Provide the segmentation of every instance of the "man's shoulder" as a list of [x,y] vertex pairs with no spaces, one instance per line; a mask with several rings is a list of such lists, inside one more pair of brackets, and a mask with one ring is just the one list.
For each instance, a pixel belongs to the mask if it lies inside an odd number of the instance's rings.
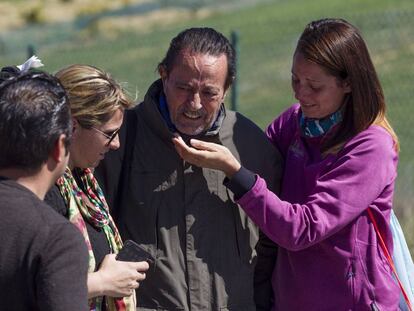
[[51,207],[41,200],[28,190],[24,189],[23,187],[12,182],[0,182],[0,205],[3,216],[13,221],[17,225],[35,229],[39,227],[46,227],[55,225],[59,225],[67,223],[67,220],[61,215],[60,215]]
[[18,237],[22,243],[36,243],[36,245],[47,245],[52,240],[57,240],[66,245],[70,244],[75,245],[82,242],[82,239],[78,236],[79,232],[75,226],[28,190],[19,185],[10,182],[4,183],[0,182],[0,217],[2,220],[0,223],[0,231],[8,233],[10,237]]
[[32,230],[35,231],[42,243],[51,245],[56,248],[65,249],[73,251],[84,251],[85,248],[83,236],[77,227],[62,215],[60,214],[44,202],[38,202],[36,207],[37,211],[36,220],[32,226]]
[[247,143],[264,144],[268,146],[269,142],[263,130],[256,124],[251,120],[242,114],[238,112],[232,111],[227,111],[225,119],[223,123],[220,132],[220,136],[224,139],[223,143],[227,140],[224,138],[229,138],[233,141],[241,139]]
[[44,201],[40,201],[38,202],[37,203],[37,211],[39,215],[39,219],[44,222],[46,222],[50,225],[54,225],[58,226],[70,224],[70,222],[64,216],[60,214],[54,209],[45,202]]
[[249,129],[258,129],[256,130],[262,131],[258,125],[256,124],[250,119],[241,113],[236,111],[230,110],[226,110],[226,119],[225,117],[226,122],[228,122],[232,124],[239,122],[241,126],[242,126]]
[[0,205],[2,214],[8,217],[20,217],[24,219],[29,218],[38,214],[38,210],[37,206],[43,203],[37,196],[28,189],[27,189],[13,180],[2,180],[0,183]]
[[253,172],[258,173],[267,180],[268,184],[272,183],[270,178],[265,177],[271,174],[272,178],[280,175],[282,162],[280,154],[276,148],[267,137],[262,129],[249,119],[238,112],[228,111],[226,115],[227,121],[222,123],[224,124],[223,130],[220,134],[221,141],[238,159],[242,165]]
[[229,127],[233,131],[253,131],[253,133],[258,134],[260,135],[264,133],[262,129],[255,123],[250,119],[239,112],[230,110],[226,110],[226,116],[223,123],[223,128]]

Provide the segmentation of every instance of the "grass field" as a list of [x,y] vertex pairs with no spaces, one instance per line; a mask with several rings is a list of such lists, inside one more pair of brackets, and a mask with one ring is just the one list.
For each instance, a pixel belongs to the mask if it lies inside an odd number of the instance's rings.
[[[290,75],[291,57],[297,39],[307,22],[323,17],[343,17],[359,27],[368,43],[372,56],[383,85],[389,109],[389,116],[401,140],[401,152],[395,202],[396,209],[404,228],[411,247],[414,251],[414,148],[412,120],[414,89],[411,82],[414,78],[413,62],[414,50],[414,1],[410,0],[312,0],[259,1],[256,5],[218,11],[209,10],[208,14],[180,9],[168,11],[168,18],[161,15],[150,18],[146,16],[115,18],[99,21],[83,29],[76,28],[72,23],[36,26],[0,35],[4,46],[0,59],[1,64],[19,63],[26,57],[24,44],[32,43],[49,70],[54,71],[63,66],[72,63],[84,63],[96,65],[110,71],[119,80],[127,82],[132,95],[138,92],[137,100],[142,99],[148,86],[157,76],[155,69],[158,62],[163,56],[171,38],[184,28],[195,26],[207,26],[214,27],[227,35],[236,30],[240,37],[239,74],[239,110],[264,128],[270,121],[294,101],[290,88]],[[8,42],[15,43],[14,48],[6,46]],[[122,22],[123,28],[118,27]]]

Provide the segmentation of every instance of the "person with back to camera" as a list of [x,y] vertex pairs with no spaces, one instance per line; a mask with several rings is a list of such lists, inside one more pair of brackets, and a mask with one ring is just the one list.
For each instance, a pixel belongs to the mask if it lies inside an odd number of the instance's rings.
[[139,290],[138,310],[225,310],[246,311],[255,310],[253,286],[261,286],[261,295],[270,296],[271,286],[266,291],[266,277],[270,281],[274,260],[269,265],[270,271],[262,268],[260,276],[254,276],[255,263],[274,259],[275,246],[266,244],[263,235],[257,248],[258,231],[234,201],[232,196],[222,183],[225,174],[216,170],[202,169],[180,159],[171,140],[175,132],[179,132],[188,139],[194,137],[222,144],[231,149],[245,166],[265,177],[270,187],[276,191],[281,174],[280,156],[259,127],[238,113],[226,110],[223,103],[224,97],[234,78],[235,70],[235,55],[232,46],[222,34],[211,28],[191,28],[183,31],[172,40],[165,57],[157,67],[161,79],[154,82],[148,91],[143,102],[132,110],[126,112],[124,125],[120,135],[121,148],[115,152],[110,153],[97,169],[99,173],[115,219],[124,238],[131,238],[147,249],[155,258],[155,263]]
[[124,109],[129,107],[133,104],[126,95],[120,85],[106,73],[96,67],[85,65],[71,65],[57,72],[56,77],[60,80],[68,95],[70,108],[72,113],[73,133],[69,162],[64,174],[46,196],[46,202],[76,225],[81,232],[88,247],[89,255],[88,292],[90,310],[135,310],[135,289],[139,286],[139,282],[145,279],[145,272],[148,268],[148,262],[125,262],[116,260],[115,255],[122,247],[121,238],[109,212],[107,204],[99,185],[94,176],[92,171],[109,150],[114,150],[120,147],[118,132],[123,120]]
[[178,152],[186,160],[199,166],[220,169],[227,175],[226,185],[233,191],[238,202],[253,221],[275,242],[280,246],[273,277],[274,304],[273,310],[378,310],[385,311],[398,310],[399,288],[393,278],[391,270],[379,245],[376,233],[367,211],[369,207],[385,237],[388,248],[393,249],[389,223],[397,171],[398,151],[398,140],[385,115],[386,108],[382,89],[365,44],[358,29],[343,19],[320,19],[307,25],[299,40],[293,57],[292,74],[292,88],[298,103],[289,108],[270,124],[266,132],[269,139],[280,151],[285,161],[285,167],[280,197],[268,189],[264,180],[245,169],[225,147],[193,140],[188,147],[181,138],[173,138]]
[[0,75],[0,231],[1,238],[0,259],[0,310],[85,311],[87,307],[87,250],[80,233],[72,224],[52,210],[42,201],[47,191],[62,174],[68,161],[68,148],[71,136],[71,121],[68,100],[64,90],[57,79],[45,72],[21,71],[14,67],[6,67],[1,70]]

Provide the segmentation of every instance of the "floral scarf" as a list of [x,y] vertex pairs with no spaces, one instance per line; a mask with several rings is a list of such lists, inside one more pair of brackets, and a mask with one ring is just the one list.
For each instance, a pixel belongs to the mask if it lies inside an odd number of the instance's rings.
[[[112,253],[118,253],[122,246],[122,240],[109,212],[108,206],[101,189],[90,169],[76,169],[76,172],[80,178],[82,185],[79,187],[73,175],[71,170],[67,167],[62,177],[58,179],[56,183],[63,197],[68,208],[68,218],[81,232],[87,245],[89,256],[89,273],[95,272],[96,263],[89,238],[85,222],[86,221],[95,227],[100,228],[104,231]],[[105,297],[106,306],[106,310],[111,311],[135,311],[135,291],[132,296],[121,298]],[[89,304],[90,310],[97,311],[103,310],[104,296],[99,296],[89,300]]]

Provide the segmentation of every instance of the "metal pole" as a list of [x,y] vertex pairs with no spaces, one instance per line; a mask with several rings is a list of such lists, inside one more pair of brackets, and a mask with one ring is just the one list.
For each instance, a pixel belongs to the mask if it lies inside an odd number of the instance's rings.
[[29,44],[27,48],[28,56],[28,58],[33,57],[31,56],[35,55],[35,49],[33,45],[31,44]]
[[231,110],[236,111],[238,110],[238,100],[239,95],[238,86],[238,71],[239,64],[238,66],[239,52],[239,36],[237,32],[236,31],[232,31],[231,36],[231,42],[234,48],[236,55],[236,61],[235,65],[236,69],[236,75],[232,85],[231,96]]

